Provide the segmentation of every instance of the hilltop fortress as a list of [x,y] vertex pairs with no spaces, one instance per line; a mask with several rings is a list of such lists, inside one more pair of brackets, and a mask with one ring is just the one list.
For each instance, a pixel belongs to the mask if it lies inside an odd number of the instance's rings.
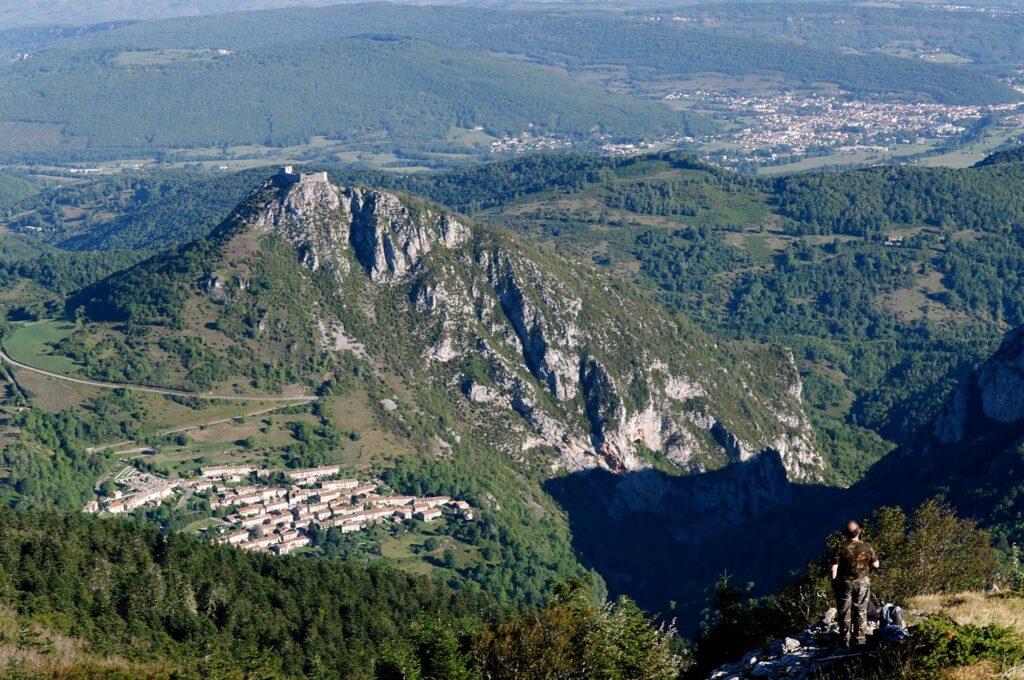
[[278,175],[278,179],[284,183],[289,184],[309,183],[328,182],[328,172],[307,173],[295,172],[294,167],[290,165],[282,167]]

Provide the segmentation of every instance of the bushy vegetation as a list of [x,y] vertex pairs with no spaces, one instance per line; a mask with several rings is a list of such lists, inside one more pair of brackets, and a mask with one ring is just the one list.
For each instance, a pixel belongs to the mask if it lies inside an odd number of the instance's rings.
[[111,463],[110,457],[102,452],[90,453],[86,448],[101,441],[117,441],[137,437],[143,416],[130,391],[119,391],[97,398],[89,404],[90,418],[72,409],[56,413],[28,407],[17,414],[13,424],[20,429],[18,441],[0,447],[0,466],[8,471],[0,481],[0,491],[6,503],[21,508],[57,507],[67,509],[80,508],[93,497],[93,486]]
[[669,626],[658,626],[625,597],[612,604],[596,602],[582,581],[572,580],[559,588],[553,601],[537,610],[502,624],[484,629],[473,639],[462,643],[448,631],[435,627],[422,629],[411,648],[393,650],[377,668],[378,680],[472,680],[486,678],[498,680],[549,680],[553,678],[595,677],[625,680],[670,680],[677,677],[683,661],[673,650],[674,630]]
[[29,230],[41,240],[64,250],[82,251],[101,250],[157,250],[205,236],[243,200],[246,194],[269,173],[266,168],[255,170],[216,174],[198,172],[166,171],[148,174],[135,173],[46,188],[30,196],[19,198],[0,196],[0,214],[9,228],[15,231]]
[[997,668],[1008,669],[1018,665],[1024,660],[1024,649],[1019,634],[1008,628],[997,626],[958,625],[954,622],[937,617],[929,617],[914,629],[914,643],[920,647],[913,662],[914,669],[921,677],[933,677],[950,668],[971,666],[984,661],[993,663]]
[[211,545],[189,536],[165,535],[132,521],[95,519],[73,514],[0,511],[0,601],[28,620],[45,622],[56,631],[81,639],[93,653],[116,654],[135,662],[170,662],[178,669],[175,677],[266,678],[323,677],[442,680],[573,677],[584,667],[600,676],[625,680],[666,680],[675,676],[681,661],[671,648],[674,631],[669,627],[659,628],[627,599],[605,605],[578,579],[559,588],[553,602],[513,619],[486,598],[450,590],[427,579],[391,569],[293,557],[280,558]]
[[905,166],[841,173],[792,175],[778,180],[774,191],[779,211],[796,222],[795,231],[799,233],[866,235],[877,234],[896,225],[926,224],[989,231],[1024,221],[1024,199],[1016,188],[1024,181],[1024,163],[995,163],[963,171],[942,168],[924,169]]

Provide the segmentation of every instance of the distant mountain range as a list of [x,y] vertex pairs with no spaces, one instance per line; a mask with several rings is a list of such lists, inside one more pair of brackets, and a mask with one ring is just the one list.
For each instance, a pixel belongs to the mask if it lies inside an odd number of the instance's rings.
[[50,26],[74,26],[114,21],[141,20],[186,16],[210,15],[249,10],[260,10],[304,6],[316,6],[339,4],[336,0],[161,0],[154,1],[136,0],[26,0],[18,3],[0,7],[0,26],[9,27]]
[[1018,100],[1020,94],[999,80],[962,66],[880,54],[851,54],[822,46],[736,37],[630,14],[560,9],[503,10],[473,7],[360,4],[104,24],[72,29],[14,29],[0,33],[0,51],[10,62],[0,66],[0,127],[21,140],[15,147],[0,146],[0,157],[34,162],[149,157],[192,150],[208,156],[228,147],[302,147],[300,157],[318,153],[315,138],[328,138],[348,150],[483,153],[495,136],[552,136],[591,148],[607,140],[674,140],[715,131],[708,120],[650,98],[666,83],[724,77],[766,79],[785,89],[835,86],[856,96],[901,101],[936,101],[951,104],[986,104]]

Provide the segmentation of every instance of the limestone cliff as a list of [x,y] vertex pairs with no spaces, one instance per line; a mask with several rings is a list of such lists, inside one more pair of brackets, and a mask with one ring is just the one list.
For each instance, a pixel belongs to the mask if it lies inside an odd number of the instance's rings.
[[1006,424],[1015,423],[1024,419],[1024,326],[1008,333],[999,348],[982,366],[956,388],[947,400],[934,425],[934,436],[943,444],[959,443],[971,435],[984,429],[987,424]]
[[[776,454],[790,480],[819,480],[825,468],[801,403],[801,383],[792,357],[782,348],[746,348],[719,344],[684,319],[673,318],[632,286],[497,230],[480,228],[433,204],[369,188],[335,186],[325,175],[282,173],[259,186],[210,237],[168,252],[117,275],[77,297],[95,320],[153,323],[146,356],[160,359],[167,375],[187,376],[188,367],[176,365],[167,331],[195,336],[241,373],[241,357],[258,368],[252,376],[283,375],[312,389],[332,372],[332,362],[349,351],[377,375],[394,377],[404,388],[394,399],[421,413],[427,400],[443,398],[464,428],[518,460],[569,471],[603,468],[621,473],[660,465],[671,471],[703,472],[746,461],[763,453]],[[459,437],[455,431],[435,433],[443,439]]]
[[[813,433],[801,405],[799,376],[791,356],[780,348],[750,351],[718,346],[697,329],[673,320],[639,293],[584,266],[516,242],[508,235],[471,227],[463,219],[434,206],[373,189],[335,186],[325,179],[283,183],[280,178],[258,188],[222,231],[222,238],[247,232],[279,236],[292,246],[308,277],[325,277],[334,283],[307,302],[328,352],[355,346],[379,366],[386,366],[398,351],[416,351],[421,380],[447,384],[478,421],[507,423],[497,443],[514,457],[540,450],[554,451],[551,466],[571,470],[603,467],[614,471],[644,469],[660,459],[683,470],[697,472],[747,460],[763,452],[776,452],[791,480],[818,480],[825,466],[815,447]],[[323,329],[345,329],[344,344]]]

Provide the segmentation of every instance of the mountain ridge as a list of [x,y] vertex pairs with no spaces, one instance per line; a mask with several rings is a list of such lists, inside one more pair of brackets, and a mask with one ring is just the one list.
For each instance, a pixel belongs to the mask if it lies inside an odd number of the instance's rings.
[[[370,189],[335,187],[322,175],[297,179],[281,174],[256,189],[234,215],[190,251],[203,261],[190,269],[193,285],[175,288],[179,294],[189,287],[193,302],[183,303],[174,325],[189,306],[231,305],[243,299],[258,276],[241,264],[260,250],[263,237],[284,239],[309,280],[301,286],[310,297],[305,329],[315,329],[321,346],[303,348],[305,357],[333,347],[360,345],[372,356],[378,349],[368,332],[380,333],[378,314],[364,303],[375,296],[389,297],[387,306],[400,306],[401,323],[423,341],[422,357],[443,374],[464,400],[484,410],[495,407],[528,423],[530,433],[519,446],[524,450],[546,445],[560,451],[560,462],[571,470],[600,465],[632,469],[643,463],[634,450],[639,445],[661,453],[681,469],[699,470],[713,460],[715,465],[746,459],[766,449],[777,449],[794,479],[816,479],[822,466],[799,402],[800,383],[790,358],[782,356],[773,370],[779,370],[786,388],[771,398],[761,397],[749,360],[736,366],[741,401],[761,416],[752,424],[715,414],[723,408],[721,380],[713,378],[703,360],[685,361],[652,349],[660,338],[686,353],[716,354],[713,344],[695,329],[678,327],[650,302],[564,260],[555,265],[577,278],[574,286],[522,254],[522,247],[491,231],[479,229],[438,208]],[[111,310],[121,310],[121,320],[147,321],[130,304],[144,294],[130,271],[72,299],[70,310],[82,304],[90,316],[100,319]],[[154,318],[166,318],[176,291],[164,290]],[[155,257],[142,271],[157,264],[173,277],[175,255]],[[639,312],[642,322],[628,321],[610,310],[614,305]],[[611,307],[594,308],[595,296],[580,281],[611,298]],[[635,358],[623,364],[609,347],[630,347]],[[263,333],[274,310],[266,308],[252,333]],[[479,362],[474,372],[452,368],[455,364]]]

